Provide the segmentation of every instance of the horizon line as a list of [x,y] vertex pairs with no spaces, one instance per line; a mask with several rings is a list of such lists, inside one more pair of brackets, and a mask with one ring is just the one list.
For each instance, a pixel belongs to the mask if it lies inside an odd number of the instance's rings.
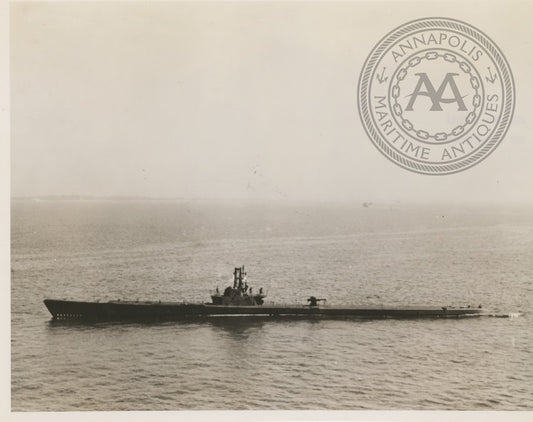
[[86,195],[63,194],[59,195],[14,196],[9,197],[11,201],[46,200],[60,201],[77,200],[128,201],[217,201],[223,202],[232,201],[269,202],[302,202],[323,203],[327,202],[334,203],[358,203],[364,206],[370,206],[380,204],[424,204],[428,205],[435,204],[463,204],[467,205],[484,204],[488,203],[498,205],[533,205],[533,199],[529,200],[517,200],[497,201],[488,199],[478,200],[467,200],[463,199],[457,200],[445,199],[441,200],[399,199],[382,199],[326,198],[322,199],[314,198],[258,198],[236,197],[220,198],[198,197],[190,197],[180,196],[170,197],[131,195]]

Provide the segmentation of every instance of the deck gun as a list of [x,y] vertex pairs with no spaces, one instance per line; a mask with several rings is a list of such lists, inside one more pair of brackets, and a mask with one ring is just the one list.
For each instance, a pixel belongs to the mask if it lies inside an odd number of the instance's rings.
[[307,299],[308,303],[309,301],[309,306],[313,307],[314,306],[318,306],[318,302],[321,301],[326,302],[326,299],[322,298],[317,298],[314,296],[312,296]]

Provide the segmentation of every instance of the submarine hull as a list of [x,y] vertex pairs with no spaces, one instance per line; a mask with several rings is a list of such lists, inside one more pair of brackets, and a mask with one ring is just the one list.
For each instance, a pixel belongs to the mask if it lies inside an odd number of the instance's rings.
[[151,302],[130,302],[126,301],[90,302],[47,299],[43,302],[55,320],[83,320],[126,321],[181,320],[216,317],[244,316],[320,318],[331,319],[348,319],[352,318],[369,319],[382,319],[386,318],[401,319],[412,319],[461,318],[488,315],[483,309],[468,307],[463,308],[447,307],[383,307],[379,306],[347,307],[289,305],[236,306],[232,305],[217,305],[205,303]]

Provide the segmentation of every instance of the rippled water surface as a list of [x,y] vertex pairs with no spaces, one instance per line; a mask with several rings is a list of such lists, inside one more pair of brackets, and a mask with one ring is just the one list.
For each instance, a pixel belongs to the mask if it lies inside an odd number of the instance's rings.
[[[533,208],[394,206],[253,204],[115,201],[14,201],[12,205],[12,411],[243,409],[380,409],[532,410],[533,406],[533,336],[530,313],[533,300]],[[94,323],[52,323],[42,300],[47,297],[86,300],[130,299],[207,301],[211,290],[229,285],[233,266],[247,265],[249,284],[266,289],[269,301],[277,303],[303,303],[311,295],[327,298],[328,304],[449,305],[481,305],[496,312],[524,312],[521,317],[509,319],[330,321],[243,319],[143,324]]]

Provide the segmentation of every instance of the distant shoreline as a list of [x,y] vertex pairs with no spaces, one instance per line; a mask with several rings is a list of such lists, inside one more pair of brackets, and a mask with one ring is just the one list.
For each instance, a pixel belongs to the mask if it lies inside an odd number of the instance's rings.
[[[276,198],[241,198],[237,197],[217,198],[191,197],[156,197],[134,196],[101,196],[79,195],[50,195],[46,196],[13,196],[10,200],[17,201],[167,201],[194,202],[198,201],[209,202],[251,202],[278,203],[282,202],[291,203],[347,203],[365,206],[371,206],[378,203],[377,202],[361,199],[330,200],[326,199],[298,199]],[[398,200],[380,201],[379,203],[387,205],[399,204],[403,202]]]
[[77,200],[85,200],[89,201],[93,200],[123,201],[136,201],[140,200],[145,201],[189,201],[208,200],[203,198],[202,198],[162,197],[125,196],[94,196],[72,195],[60,195],[58,196],[36,196],[34,197],[18,196],[11,197],[11,200],[25,201],[38,200],[68,201]]
[[360,206],[366,208],[381,207],[414,206],[418,207],[435,206],[470,207],[480,207],[484,206],[501,207],[511,207],[522,206],[529,207],[533,206],[533,200],[529,202],[525,201],[521,202],[511,201],[506,202],[482,201],[436,201],[426,202],[403,200],[375,200],[347,198],[345,199],[298,199],[276,198],[213,198],[191,197],[156,197],[134,196],[101,196],[79,195],[49,195],[45,196],[14,196],[9,199],[12,201],[18,201],[25,202],[32,201],[36,202],[43,201],[54,201],[58,202],[79,201],[139,202],[199,202],[226,203],[230,202],[241,203],[285,204],[316,205],[322,206],[326,205]]

